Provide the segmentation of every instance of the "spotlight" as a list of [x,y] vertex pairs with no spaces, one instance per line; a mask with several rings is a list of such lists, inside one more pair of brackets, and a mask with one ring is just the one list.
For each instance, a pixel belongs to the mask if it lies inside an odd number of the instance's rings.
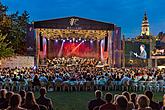
[[93,43],[93,40],[90,40],[90,43]]
[[65,42],[65,40],[62,41]]
[[75,41],[75,38],[74,38],[71,40]]
[[78,42],[78,40],[75,41]]
[[55,41],[58,42],[57,38]]
[[72,40],[69,41],[72,42]]
[[79,41],[81,41],[81,38],[79,38]]

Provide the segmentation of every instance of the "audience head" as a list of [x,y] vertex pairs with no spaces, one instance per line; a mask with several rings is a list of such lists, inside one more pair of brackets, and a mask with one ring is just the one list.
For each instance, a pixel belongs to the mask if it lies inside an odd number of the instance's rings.
[[131,100],[136,100],[137,94],[135,93],[131,93]]
[[126,110],[128,106],[128,102],[127,98],[123,95],[118,95],[116,99],[116,102],[118,110]]
[[95,93],[95,97],[99,99],[100,98],[102,97],[102,91],[98,90],[96,90]]
[[11,108],[15,108],[19,106],[21,101],[21,96],[19,94],[15,94],[11,97],[10,104]]
[[144,95],[145,94],[151,101],[153,97],[153,92],[151,91],[145,91]]
[[30,103],[35,104],[36,103],[34,95],[34,93],[30,91],[28,93],[27,91],[26,99],[25,103]]
[[7,90],[5,89],[1,89],[0,94],[1,92],[1,98],[6,98],[6,96]]
[[105,99],[108,103],[112,101],[113,95],[109,92],[105,94]]
[[145,95],[142,94],[138,96],[137,99],[138,108],[141,109],[148,107],[149,107],[150,102],[149,98]]
[[19,93],[23,99],[24,97],[25,99],[26,94],[25,90],[21,90]]
[[14,92],[10,91],[6,93],[6,99],[10,100],[11,98],[14,94]]
[[128,99],[126,100],[130,101],[130,93],[126,91],[121,94],[123,95]]
[[40,94],[41,96],[45,96],[45,95],[47,92],[45,87],[41,87],[40,90]]

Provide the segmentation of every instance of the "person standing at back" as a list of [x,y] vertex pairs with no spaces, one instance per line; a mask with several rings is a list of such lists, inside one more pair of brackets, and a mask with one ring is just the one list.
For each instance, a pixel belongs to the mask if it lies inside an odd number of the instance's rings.
[[145,93],[144,94],[149,98],[150,102],[150,107],[154,110],[160,110],[160,105],[152,100],[153,96],[153,92],[149,91],[145,91]]
[[46,89],[47,88],[43,87],[41,88],[40,89],[40,97],[36,100],[39,105],[45,105],[46,106],[48,110],[53,110],[53,106],[52,101],[51,99],[46,97]]
[[100,90],[96,90],[95,93],[95,95],[96,99],[91,100],[88,104],[88,110],[92,110],[96,107],[100,108],[98,107],[106,103],[101,97],[102,96],[102,92]]

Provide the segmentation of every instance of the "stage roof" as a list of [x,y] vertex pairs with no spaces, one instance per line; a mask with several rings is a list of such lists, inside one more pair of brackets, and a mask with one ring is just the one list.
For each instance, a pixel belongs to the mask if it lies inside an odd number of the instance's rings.
[[35,30],[36,28],[43,29],[43,28],[46,29],[68,29],[83,30],[114,30],[114,24],[110,23],[100,22],[102,21],[97,21],[89,19],[77,17],[75,16],[70,16],[72,17],[67,17],[63,18],[53,19],[40,21],[36,21],[35,20],[34,25]]

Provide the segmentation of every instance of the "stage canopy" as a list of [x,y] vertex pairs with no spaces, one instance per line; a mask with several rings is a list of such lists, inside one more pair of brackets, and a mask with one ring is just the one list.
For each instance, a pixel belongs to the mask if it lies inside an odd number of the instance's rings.
[[114,29],[114,24],[110,23],[107,23],[93,20],[77,17],[73,16],[74,17],[68,17],[55,19],[40,21],[34,22],[34,28],[38,30],[41,34],[49,39],[63,39],[80,38],[98,40],[105,38],[106,35],[107,37],[107,32],[109,31],[113,31]]

